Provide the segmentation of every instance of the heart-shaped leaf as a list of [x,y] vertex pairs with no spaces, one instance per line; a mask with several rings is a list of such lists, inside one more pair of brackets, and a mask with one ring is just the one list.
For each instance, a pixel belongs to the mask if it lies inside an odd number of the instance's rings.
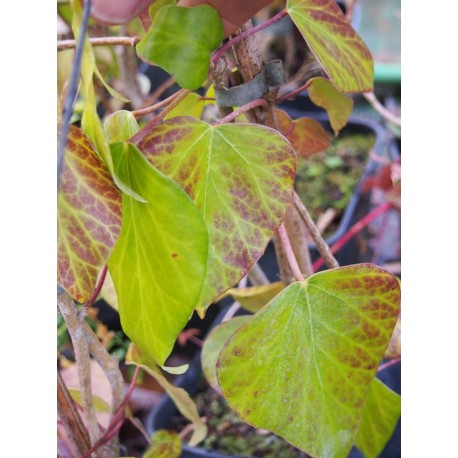
[[[96,152],[88,137],[79,128],[70,125],[62,170],[58,198],[58,245],[57,249],[58,259],[57,280],[77,302],[85,302],[90,298],[95,288],[98,273],[108,258],[121,230],[121,193],[114,183],[110,174]],[[62,133],[58,125],[58,136]]]
[[221,18],[217,11],[209,5],[202,5],[191,8],[187,8],[173,5],[163,6],[155,15],[150,28],[136,47],[139,57],[147,62],[159,65],[172,75],[180,86],[192,90],[198,89],[207,78],[210,65],[211,52],[218,47],[223,38],[223,28]]
[[139,126],[132,112],[125,110],[118,110],[107,117],[104,123],[104,128],[109,142],[112,143],[127,141],[139,131]]
[[216,326],[205,339],[202,349],[201,356],[201,363],[203,372],[209,384],[215,389],[219,391],[219,389],[216,372],[216,363],[220,352],[228,339],[238,328],[250,318],[250,315],[244,315],[235,317]]
[[241,124],[210,125],[197,119],[181,117],[172,119],[156,127],[154,131],[137,145],[156,168],[181,184],[200,210],[207,225],[210,245],[206,279],[198,310],[201,315],[217,296],[237,284],[250,267],[261,257],[268,242],[284,218],[292,202],[293,188],[295,173],[295,153],[283,136],[273,129],[257,125]]
[[331,144],[331,139],[320,123],[314,119],[305,117],[299,118],[293,121],[285,111],[276,108],[275,114],[280,132],[288,139],[295,150],[298,157],[306,157],[326,150]]
[[370,387],[356,441],[356,445],[364,454],[366,458],[376,458],[383,450],[387,442],[393,433],[401,413],[401,397],[381,382],[379,379],[375,378]]
[[217,364],[217,376],[224,395],[234,410],[250,424],[274,432],[312,456],[337,458],[346,457],[356,438],[366,399],[379,362],[389,341],[399,311],[400,291],[396,276],[372,264],[360,264],[318,273],[301,282],[291,284],[234,333],[221,352]]
[[155,363],[147,358],[135,344],[131,343],[126,356],[126,364],[131,364],[139,366],[154,378],[171,398],[182,415],[193,423],[194,429],[192,436],[189,442],[189,446],[195,446],[205,438],[207,433],[207,427],[199,416],[196,405],[185,390],[170,383],[159,371]]
[[313,78],[308,87],[308,92],[311,100],[317,105],[325,109],[328,114],[330,123],[336,136],[337,136],[339,132],[346,124],[353,109],[353,100],[349,97],[336,89],[333,83],[326,79],[321,77],[319,78]]
[[307,43],[313,53],[329,77],[340,91],[347,93],[372,91],[373,85],[374,72],[372,56],[368,48],[354,30],[334,0],[287,0],[287,7],[288,13]]
[[124,193],[122,228],[118,241],[108,262],[108,266],[115,286],[121,322],[124,331],[146,356],[162,366],[169,355],[180,332],[186,324],[197,304],[205,276],[207,259],[208,239],[206,228],[199,211],[178,184],[154,168],[134,145],[126,143],[115,143],[110,146],[116,173],[137,193],[145,197],[149,203],[142,203]]

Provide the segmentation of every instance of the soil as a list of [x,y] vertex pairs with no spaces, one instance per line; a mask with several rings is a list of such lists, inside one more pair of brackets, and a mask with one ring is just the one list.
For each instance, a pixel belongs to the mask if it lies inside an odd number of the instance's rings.
[[[309,458],[307,454],[303,453],[281,438],[266,430],[257,429],[244,422],[229,406],[225,399],[209,386],[202,375],[197,382],[197,391],[193,398],[200,415],[207,418],[208,434],[206,438],[198,447],[238,457],[291,458]],[[171,421],[170,428],[180,432],[189,422],[178,414]]]
[[375,136],[366,134],[346,134],[341,134],[326,151],[314,155],[307,158],[298,158],[295,187],[297,192],[307,207],[315,222],[327,209],[331,208],[336,210],[337,217],[324,233],[325,239],[336,231],[340,217],[348,204],[359,180],[363,174],[369,152],[375,143]]

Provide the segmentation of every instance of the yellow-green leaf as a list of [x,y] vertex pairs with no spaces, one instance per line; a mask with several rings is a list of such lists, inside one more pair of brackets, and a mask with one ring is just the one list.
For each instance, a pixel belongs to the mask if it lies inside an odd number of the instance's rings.
[[210,125],[194,118],[178,117],[167,121],[156,127],[153,132],[137,145],[153,165],[179,183],[190,196],[201,212],[208,229],[210,245],[206,279],[198,309],[201,316],[216,297],[239,282],[249,269],[262,255],[268,242],[283,220],[292,202],[295,173],[295,153],[288,141],[274,129],[252,124],[238,124]]
[[364,411],[357,437],[356,445],[364,454],[366,458],[377,458],[392,435],[401,413],[401,397],[385,385],[379,379],[374,379],[370,387],[369,393],[364,407]]
[[142,458],[177,458],[181,457],[182,447],[181,439],[176,431],[159,430],[154,432],[151,438],[151,444],[144,454]]
[[190,93],[173,109],[165,116],[164,120],[165,120],[180,116],[190,116],[195,118],[200,119],[202,116],[206,101],[202,100],[201,96],[195,93]]
[[371,91],[373,87],[374,69],[371,53],[345,17],[335,0],[287,0],[287,11],[315,56],[337,88],[344,93],[364,92]]
[[[96,412],[105,413],[110,413],[111,409],[110,405],[103,399],[93,394],[92,396],[93,400],[93,405]],[[68,388],[69,393],[73,400],[75,401],[80,405],[82,405],[81,394],[79,390],[72,388]]]
[[336,89],[336,88],[332,82],[324,78],[319,77],[311,80],[308,88],[308,92],[311,100],[317,105],[325,109],[328,114],[330,123],[336,136],[337,136],[339,132],[346,124],[353,110],[353,100],[349,97]]
[[191,200],[176,182],[165,176],[148,162],[134,145],[126,143],[114,143],[111,148],[116,173],[133,191],[147,199],[147,203],[141,202],[123,193],[123,216],[121,233],[108,263],[108,267],[115,285],[121,322],[124,332],[141,350],[161,367],[169,355],[179,334],[186,324],[198,302],[206,272],[208,241],[207,231],[200,213]]
[[[78,128],[71,124],[66,146],[57,203],[58,243],[57,251],[58,257],[57,281],[77,302],[85,302],[91,297],[96,285],[97,276],[101,268],[106,262],[117,239],[121,229],[122,200],[121,193],[115,185],[108,171],[95,151],[88,137]],[[60,126],[58,126],[58,135],[60,135]]]
[[231,288],[228,292],[236,301],[240,303],[242,307],[255,314],[258,311],[286,287],[284,282],[278,281],[280,282],[274,282],[269,284],[243,288]]
[[217,364],[217,374],[220,388],[233,409],[250,424],[273,432],[312,456],[327,458],[343,458],[347,456],[356,439],[369,389],[394,327],[400,306],[400,291],[396,276],[372,264],[360,264],[317,273],[302,282],[292,283],[232,335],[221,352]]
[[104,128],[108,139],[110,143],[114,143],[127,141],[139,131],[139,126],[132,112],[124,110],[119,110],[109,115],[104,122]]
[[207,427],[203,422],[198,413],[196,406],[186,391],[182,388],[177,387],[169,382],[159,371],[154,362],[147,358],[135,344],[131,342],[126,357],[126,364],[133,364],[139,366],[151,375],[160,385],[171,398],[183,416],[192,422],[194,429],[192,436],[189,442],[189,446],[195,446],[203,440],[207,434]]
[[201,355],[201,363],[203,372],[208,382],[214,389],[219,390],[216,371],[216,364],[219,354],[229,337],[244,323],[250,318],[250,315],[244,315],[242,316],[238,316],[220,324],[214,328],[206,338],[203,345]]

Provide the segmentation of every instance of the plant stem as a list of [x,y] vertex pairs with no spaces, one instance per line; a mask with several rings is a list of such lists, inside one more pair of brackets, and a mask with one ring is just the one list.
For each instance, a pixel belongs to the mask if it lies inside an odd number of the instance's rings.
[[[92,46],[114,46],[118,45],[129,46],[134,47],[142,38],[135,36],[131,37],[127,36],[117,36],[115,37],[103,37],[89,38],[89,41]],[[63,40],[57,41],[57,51],[75,48],[77,44],[75,40],[68,39],[70,40]]]
[[288,235],[285,228],[284,224],[282,223],[279,228],[278,232],[288,261],[289,265],[294,277],[298,281],[304,281],[304,278],[301,272],[293,251]]
[[102,268],[100,274],[100,275],[93,293],[90,298],[84,305],[85,309],[90,307],[94,304],[98,297],[103,286],[106,277],[107,271],[107,265],[105,264]]
[[259,263],[255,263],[250,269],[248,272],[247,276],[251,283],[255,286],[261,285],[265,285],[270,283],[268,278],[260,266]]
[[132,111],[132,115],[133,114],[135,118],[138,118],[156,111],[165,106],[166,106],[179,96],[182,90],[179,90],[167,98],[151,106],[137,110]]
[[400,357],[391,360],[383,364],[378,367],[377,372],[378,373],[389,367],[398,363],[402,360],[401,359]]
[[86,0],[84,3],[83,16],[80,28],[80,31],[76,47],[76,54],[70,78],[70,81],[65,101],[61,134],[58,145],[57,154],[57,188],[59,188],[60,179],[63,163],[63,158],[67,140],[70,122],[72,115],[77,92],[77,88],[80,75],[80,71],[84,46],[84,42],[89,19],[89,15],[91,7],[92,0]]
[[[87,323],[85,321],[84,325],[90,352],[104,372],[110,384],[112,396],[111,409],[111,420],[120,407],[122,403],[124,388],[124,382],[122,374],[119,368],[119,362],[117,358],[109,354],[103,345]],[[108,445],[114,456],[119,455],[119,447],[117,438]]]
[[57,371],[57,402],[59,417],[66,430],[69,437],[77,449],[80,455],[91,446],[88,432],[77,410],[59,371]]
[[150,121],[138,132],[132,137],[129,141],[133,143],[137,143],[141,141],[148,135],[153,131],[154,127],[162,121],[164,117],[178,105],[191,91],[186,89],[181,89],[176,95],[173,101],[156,116]]
[[[336,253],[340,249],[352,238],[360,231],[374,220],[379,216],[392,207],[391,202],[387,202],[382,204],[368,214],[355,224],[336,242],[332,246],[330,250],[332,254]],[[319,258],[313,265],[314,270],[317,271],[323,264],[323,258]]]
[[131,383],[124,399],[118,408],[116,413],[113,417],[108,426],[104,434],[90,449],[86,451],[82,458],[89,458],[92,453],[116,436],[122,426],[124,419],[124,410],[126,407],[134,389],[140,370],[140,366],[136,366],[134,374]]
[[255,27],[252,27],[240,34],[234,37],[228,41],[220,48],[214,53],[211,60],[213,64],[216,63],[220,56],[227,52],[231,47],[259,31],[264,29],[288,15],[286,8],[274,16]]
[[387,120],[397,126],[401,128],[401,118],[395,115],[382,105],[373,92],[366,93],[362,93],[365,98],[378,113]]
[[72,298],[64,290],[57,298],[57,304],[67,326],[73,345],[78,372],[80,391],[82,404],[90,439],[92,444],[96,443],[100,437],[100,432],[95,413],[92,396],[90,366],[89,348],[84,327],[84,319],[79,317]]
[[[331,250],[321,235],[318,229],[310,215],[307,209],[295,191],[294,196],[294,205],[298,212],[302,220],[306,226],[310,234],[315,243],[320,254],[325,261],[329,268],[335,268],[339,267],[339,263],[332,254]],[[316,270],[315,266],[314,268],[315,272]]]
[[149,105],[153,105],[165,91],[175,85],[176,83],[173,77],[170,77],[162,83],[150,94],[145,102],[145,107]]
[[232,122],[235,118],[248,111],[256,107],[262,106],[266,107],[270,105],[265,99],[261,98],[260,99],[256,99],[244,105],[226,116],[218,121],[214,122],[213,125],[218,125],[227,123]]

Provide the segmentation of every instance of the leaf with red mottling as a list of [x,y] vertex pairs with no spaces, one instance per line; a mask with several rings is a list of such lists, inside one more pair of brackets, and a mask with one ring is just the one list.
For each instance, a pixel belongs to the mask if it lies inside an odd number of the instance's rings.
[[353,100],[349,97],[336,89],[336,88],[332,82],[324,78],[319,77],[311,79],[308,89],[309,96],[313,103],[325,109],[328,114],[330,123],[336,136],[337,136],[339,132],[346,124],[353,109]]
[[319,122],[311,118],[299,118],[293,121],[285,111],[276,108],[275,113],[280,132],[288,139],[295,150],[298,157],[306,157],[326,150],[331,144],[331,140],[328,134]]
[[[108,258],[121,230],[121,193],[114,183],[110,174],[96,152],[89,138],[78,127],[70,126],[62,171],[58,196],[58,245],[57,249],[58,259],[57,281],[77,302],[85,302],[90,298],[95,288],[98,273]],[[61,135],[60,126],[58,126],[58,135]]]
[[144,454],[142,458],[178,458],[181,456],[182,448],[181,438],[176,431],[158,430],[153,433],[151,440],[151,444]]
[[169,355],[179,334],[186,324],[198,302],[206,271],[208,244],[207,232],[202,216],[189,197],[178,184],[163,174],[148,162],[134,144],[116,143],[110,146],[116,173],[133,191],[147,199],[147,203],[143,203],[123,193],[123,213],[121,233],[108,262],[108,267],[115,286],[121,323],[124,331],[146,356],[162,366]]
[[369,264],[360,264],[318,273],[301,282],[292,283],[230,337],[220,354],[217,364],[217,374],[220,387],[232,408],[250,424],[274,432],[312,456],[339,458],[348,456],[349,450],[355,441],[369,389],[394,327],[400,306],[400,288],[395,276],[379,267]]
[[337,88],[345,93],[364,92],[371,91],[373,87],[374,70],[372,57],[370,51],[352,27],[334,0],[287,0],[287,11],[315,56]]
[[365,405],[364,410],[355,445],[363,452],[366,458],[375,458],[379,456],[388,441],[392,435],[401,414],[401,397],[385,385],[379,380],[375,378],[371,384],[368,396]]
[[201,211],[209,233],[209,257],[207,267],[207,275],[197,310],[202,315],[216,297],[239,282],[249,269],[263,254],[268,242],[283,220],[292,202],[293,186],[295,175],[295,153],[283,136],[273,129],[257,125],[237,124],[211,125],[193,118],[182,117],[169,120],[156,127],[154,131],[137,145],[153,165],[180,184],[190,196]]

